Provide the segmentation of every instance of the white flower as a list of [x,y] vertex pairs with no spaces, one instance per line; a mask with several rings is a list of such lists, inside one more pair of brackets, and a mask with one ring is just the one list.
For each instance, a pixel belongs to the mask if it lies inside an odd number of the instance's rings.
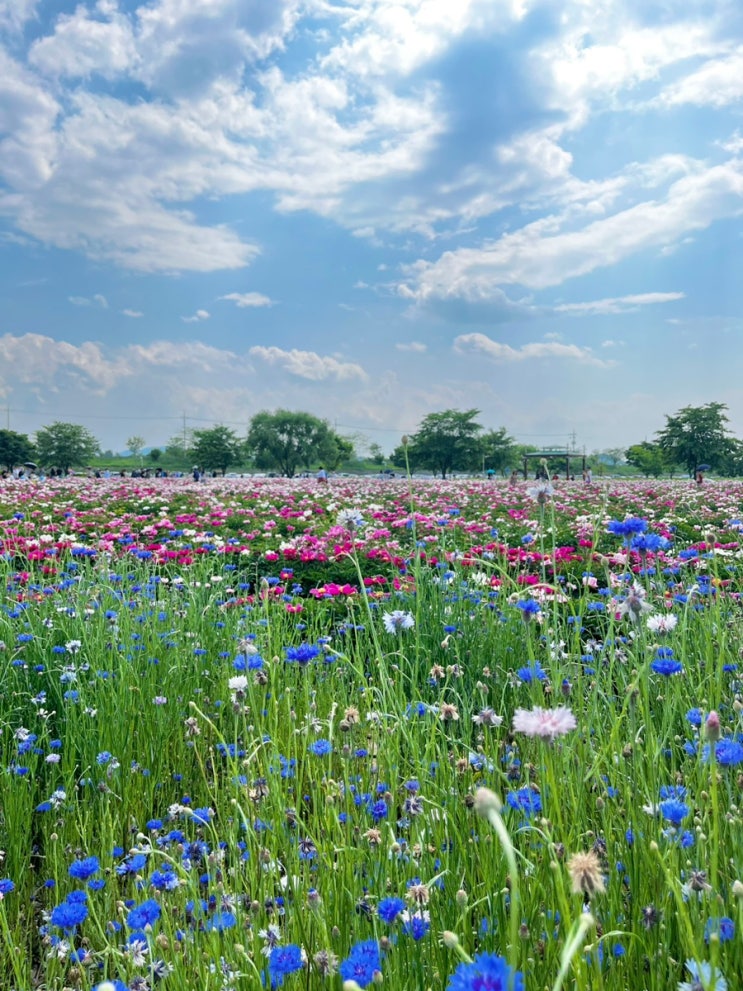
[[648,616],[646,622],[647,628],[652,632],[661,635],[667,634],[674,630],[678,622],[677,616],[673,614],[655,614]]
[[248,678],[242,674],[229,679],[228,686],[231,692],[244,692],[248,686]]
[[527,494],[542,506],[554,495],[554,488],[549,482],[545,481],[527,489]]
[[349,530],[363,526],[365,523],[361,510],[350,508],[346,508],[339,511],[336,517],[336,521],[337,525]]
[[415,621],[411,613],[400,610],[395,611],[383,614],[383,623],[386,631],[392,634],[396,634],[402,630],[410,629],[415,625]]

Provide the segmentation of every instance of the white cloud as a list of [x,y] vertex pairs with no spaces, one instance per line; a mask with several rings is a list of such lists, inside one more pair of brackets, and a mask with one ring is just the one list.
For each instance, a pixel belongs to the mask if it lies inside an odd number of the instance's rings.
[[249,354],[272,365],[276,365],[295,376],[313,381],[320,381],[328,379],[344,380],[355,379],[365,380],[368,376],[361,366],[355,363],[340,361],[332,356],[321,356],[314,352],[295,349],[287,351],[274,346],[255,346],[250,348]]
[[123,315],[124,315],[130,318],[140,318],[144,315],[142,311],[127,308],[121,311]]
[[580,315],[604,315],[624,313],[636,309],[641,306],[677,301],[685,298],[685,292],[656,292],[630,295],[619,297],[576,303],[555,305],[554,312],[561,313]]
[[203,309],[198,309],[192,316],[182,316],[181,320],[186,323],[194,323],[203,321],[210,318],[210,313]]
[[13,32],[18,31],[30,20],[35,16],[40,0],[0,0],[0,32],[7,30]]
[[23,384],[30,384],[55,391],[65,384],[79,384],[96,394],[102,395],[131,373],[124,362],[106,357],[101,345],[95,342],[85,342],[79,346],[38,334],[28,334],[17,337],[7,334],[0,338],[0,367],[8,370],[7,376],[0,373],[0,378],[6,386],[13,386],[14,379]]
[[104,309],[107,309],[109,304],[105,296],[101,294],[95,294],[91,297],[77,296],[69,296],[68,301],[73,305],[82,307],[97,306]]
[[[458,38],[467,33],[483,32],[505,26],[524,17],[529,2],[505,2],[489,0],[372,0],[368,3],[349,6],[344,27],[351,37],[338,44],[322,62],[324,68],[344,71],[366,77],[381,77],[393,74],[406,76],[442,54]],[[339,5],[335,12],[340,14],[343,9]]]
[[700,106],[722,107],[732,103],[736,103],[743,99],[743,46],[725,57],[710,59],[695,71],[689,73],[665,88],[658,97],[656,103],[674,106],[689,104]]
[[221,300],[226,300],[234,302],[238,308],[248,308],[269,307],[273,305],[273,301],[269,297],[257,292],[240,293],[234,292],[218,297]]
[[407,343],[399,342],[394,345],[398,351],[404,352],[423,353],[427,351],[427,345],[421,342],[416,341],[412,341]]
[[408,268],[409,280],[398,287],[400,294],[421,303],[451,298],[494,297],[500,285],[522,285],[535,289],[543,289],[617,263],[640,252],[670,246],[689,232],[708,228],[715,220],[736,215],[743,209],[743,162],[732,160],[676,179],[663,198],[641,202],[577,229],[560,229],[567,219],[554,216],[540,219],[479,248],[462,248],[447,252],[434,262],[421,261]]
[[129,19],[117,11],[115,3],[98,3],[95,12],[91,12],[81,5],[70,15],[61,14],[56,21],[54,32],[35,41],[29,52],[28,59],[29,63],[46,75],[58,77],[86,77],[96,73],[106,78],[114,78],[135,65],[138,60],[133,30]]
[[457,336],[454,342],[454,351],[463,354],[483,355],[495,361],[511,363],[539,359],[564,359],[576,361],[580,363],[605,368],[610,367],[611,363],[595,357],[590,349],[570,344],[564,344],[551,341],[527,343],[518,348],[496,341],[480,332]]

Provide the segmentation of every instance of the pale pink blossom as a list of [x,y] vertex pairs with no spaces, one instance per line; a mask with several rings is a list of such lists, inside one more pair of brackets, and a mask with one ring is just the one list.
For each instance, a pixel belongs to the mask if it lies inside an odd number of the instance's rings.
[[540,707],[536,707],[531,710],[517,709],[513,719],[513,731],[522,733],[530,737],[537,737],[552,742],[558,737],[566,734],[577,727],[575,716],[569,708],[561,706],[554,709],[544,709]]

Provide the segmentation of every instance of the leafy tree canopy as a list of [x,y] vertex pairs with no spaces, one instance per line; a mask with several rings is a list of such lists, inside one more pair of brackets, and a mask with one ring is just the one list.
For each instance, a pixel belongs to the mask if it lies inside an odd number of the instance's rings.
[[139,435],[134,435],[126,440],[127,448],[134,458],[138,457],[142,451],[145,445],[145,439]]
[[515,463],[519,448],[514,438],[509,436],[505,427],[494,430],[490,430],[481,437],[481,447],[484,469],[491,469],[496,472],[501,472]]
[[475,421],[480,412],[477,408],[464,411],[450,409],[441,412],[431,413],[424,417],[417,431],[409,441],[407,454],[411,465],[427,468],[445,478],[450,471],[474,468],[480,464],[482,447],[480,437],[482,425]]
[[234,431],[224,425],[218,425],[212,428],[194,431],[191,452],[193,456],[194,463],[207,470],[218,470],[225,474],[228,467],[240,461],[243,453],[242,443]]
[[76,424],[58,421],[37,431],[36,436],[37,459],[43,466],[59,468],[66,472],[73,467],[85,466],[100,453],[99,442],[87,428]]
[[728,418],[726,414],[727,405],[717,402],[712,402],[700,407],[686,406],[672,416],[666,416],[666,427],[656,434],[658,443],[670,461],[685,467],[691,477],[695,474],[698,465],[704,463],[716,468],[723,462],[728,452],[731,439],[727,428]]
[[12,430],[2,429],[0,433],[0,465],[10,471],[28,461],[32,461],[35,454],[35,447],[27,435],[18,433]]
[[633,445],[625,451],[624,457],[627,463],[634,467],[646,477],[653,477],[658,478],[670,468],[668,457],[660,445],[646,441],[641,443]]
[[325,421],[305,412],[280,409],[274,412],[264,411],[257,413],[252,419],[246,443],[247,449],[257,468],[276,469],[288,477],[293,477],[301,466],[308,470],[314,463],[322,463],[332,467],[339,457],[338,437]]

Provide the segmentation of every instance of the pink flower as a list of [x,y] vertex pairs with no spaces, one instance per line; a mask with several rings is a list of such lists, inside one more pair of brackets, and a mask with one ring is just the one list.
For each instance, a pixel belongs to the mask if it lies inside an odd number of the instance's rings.
[[522,733],[530,737],[538,737],[552,742],[558,737],[566,734],[576,728],[577,724],[574,716],[569,708],[561,706],[551,710],[536,707],[532,710],[516,709],[513,720],[513,731]]

